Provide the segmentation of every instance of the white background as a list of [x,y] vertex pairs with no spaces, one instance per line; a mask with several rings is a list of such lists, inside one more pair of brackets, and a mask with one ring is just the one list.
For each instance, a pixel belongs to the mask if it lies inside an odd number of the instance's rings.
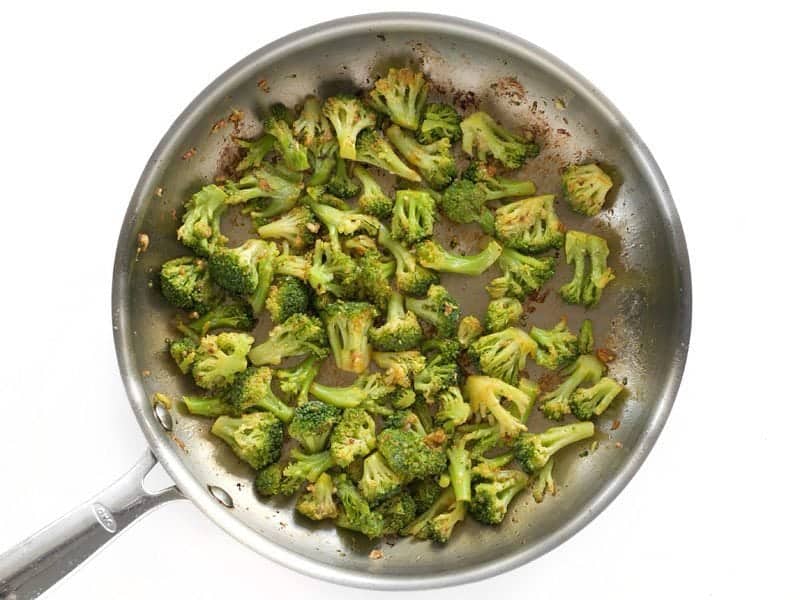
[[[493,1],[471,9],[468,2],[294,2],[207,2],[5,3],[0,18],[0,167],[4,175],[0,191],[0,551],[107,484],[137,459],[146,445],[131,415],[117,372],[110,325],[110,285],[116,237],[128,199],[151,150],[183,107],[210,81],[238,59],[275,38],[322,20],[380,9],[428,9],[482,21],[525,37],[557,55],[590,79],[627,115],[657,158],[671,186],[685,229],[691,254],[695,303],[690,357],[678,401],[657,446],[637,476],[610,508],[568,543],[535,562],[492,580],[442,592],[420,592],[415,598],[572,598],[797,597],[796,569],[798,528],[796,344],[798,176],[797,18],[775,3],[722,3],[528,2],[513,11]],[[389,594],[344,589],[301,576],[259,557],[222,533],[188,503],[175,503],[146,518],[51,594],[59,599],[272,597],[372,599]]]

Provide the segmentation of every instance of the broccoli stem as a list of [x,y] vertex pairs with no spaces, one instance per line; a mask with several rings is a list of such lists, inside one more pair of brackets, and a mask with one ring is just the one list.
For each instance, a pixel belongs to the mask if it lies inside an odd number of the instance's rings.
[[462,443],[461,445],[451,447],[447,451],[449,462],[448,470],[452,487],[457,501],[469,502],[471,499],[471,461],[469,452]]
[[594,423],[587,421],[562,426],[552,427],[541,433],[537,434],[541,443],[547,450],[550,457],[563,448],[571,444],[593,436],[595,429]]
[[364,395],[362,390],[356,386],[338,387],[321,384],[317,382],[313,382],[309,388],[310,393],[316,398],[333,406],[344,409],[347,408],[355,408],[361,405]]
[[222,399],[218,397],[188,396],[183,396],[183,401],[190,413],[197,416],[214,417],[231,414],[231,407]]

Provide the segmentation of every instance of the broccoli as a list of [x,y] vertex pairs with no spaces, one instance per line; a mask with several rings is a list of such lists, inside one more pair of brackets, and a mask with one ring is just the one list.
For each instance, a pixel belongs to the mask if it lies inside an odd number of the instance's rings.
[[384,380],[387,385],[407,388],[411,386],[413,377],[417,374],[425,367],[426,361],[424,356],[419,352],[415,350],[398,352],[373,352],[372,359],[378,367],[385,370],[384,376]]
[[272,370],[267,367],[248,367],[245,371],[237,375],[227,393],[227,401],[231,405],[233,414],[238,415],[256,409],[269,411],[285,423],[291,421],[294,415],[294,409],[288,406],[271,391]]
[[358,199],[359,210],[366,214],[379,219],[386,219],[391,215],[393,206],[392,200],[385,194],[380,186],[364,167],[359,165],[354,168],[353,174],[360,181],[362,192]]
[[307,274],[308,282],[319,297],[329,293],[339,297],[348,298],[357,295],[359,270],[356,261],[336,247],[338,244],[317,240],[312,256],[312,262]]
[[428,92],[428,85],[422,73],[416,72],[408,68],[395,69],[390,67],[388,74],[375,82],[374,89],[369,92],[371,106],[383,114],[388,115],[395,124],[414,131],[418,128]]
[[294,122],[292,126],[293,133],[303,146],[310,149],[326,139],[330,134],[329,124],[322,114],[321,104],[318,98],[314,96],[308,96],[304,102],[302,109],[298,117]]
[[319,371],[320,365],[320,361],[318,357],[312,354],[293,368],[277,370],[276,375],[279,380],[279,386],[281,390],[290,400],[295,402],[299,406],[308,400],[309,389]]
[[253,337],[246,333],[232,332],[224,332],[216,335],[207,335],[201,338],[197,347],[191,369],[192,375],[196,384],[203,389],[214,390],[228,386],[237,374],[247,369],[247,356],[254,341]]
[[498,208],[495,214],[495,228],[497,239],[509,248],[529,253],[534,253],[561,246],[564,242],[564,228],[553,207],[554,195],[543,195],[515,201]]
[[427,360],[427,364],[414,378],[414,390],[423,396],[424,399],[429,402],[434,402],[440,393],[449,388],[457,385],[458,381],[458,367],[450,357],[439,354]]
[[333,497],[335,491],[335,487],[331,476],[326,473],[322,473],[315,482],[308,485],[308,491],[299,498],[296,504],[296,510],[303,515],[313,520],[335,519],[338,515],[338,508]]
[[361,495],[358,490],[345,474],[340,474],[335,478],[336,493],[342,508],[336,521],[338,526],[360,532],[370,538],[376,538],[383,534],[383,520],[380,513],[371,511],[367,502]]
[[480,321],[477,317],[470,315],[463,317],[457,330],[457,338],[459,343],[462,348],[466,348],[481,336],[483,332],[483,327]]
[[567,327],[566,318],[562,318],[552,329],[548,330],[533,327],[530,334],[538,346],[534,357],[537,364],[542,367],[552,370],[556,370],[573,361],[578,356],[578,338]]
[[431,285],[428,289],[426,297],[422,299],[410,298],[406,299],[406,307],[420,318],[434,326],[439,337],[446,338],[452,338],[456,333],[461,314],[459,306],[447,290],[442,285]]
[[253,294],[260,283],[259,265],[261,261],[272,261],[278,254],[277,247],[272,243],[256,239],[246,240],[241,246],[232,248],[218,247],[211,255],[209,262],[209,268],[211,276],[216,283],[230,292],[238,294]]
[[362,408],[371,412],[392,412],[384,410],[380,403],[387,395],[393,391],[394,387],[385,383],[379,373],[363,374],[352,385],[341,387],[330,386],[315,382],[309,388],[310,393],[318,399],[326,403],[339,408]]
[[275,138],[275,148],[281,156],[287,167],[293,171],[304,171],[310,168],[307,149],[293,137],[291,127],[286,118],[288,114],[284,106],[272,107],[271,114],[264,120],[264,131]]
[[477,161],[472,161],[463,174],[463,178],[473,182],[481,188],[489,201],[521,196],[532,196],[536,191],[536,185],[531,181],[521,181],[498,176],[496,167],[490,163]]
[[380,222],[375,218],[371,216],[352,211],[344,211],[328,205],[313,202],[310,206],[320,220],[325,225],[329,232],[332,242],[338,246],[338,234],[345,235],[351,235],[359,231],[364,231],[371,235],[376,235],[380,226]]
[[[498,432],[501,438],[508,440],[512,439],[522,432],[528,430],[521,418],[528,412],[533,400],[531,396],[522,390],[498,379],[485,376],[474,375],[467,378],[463,391],[466,398],[470,403],[473,413],[481,420],[486,419],[490,415],[498,427]],[[510,409],[506,409],[502,404],[504,400],[510,402]]]
[[578,350],[579,354],[592,354],[594,351],[594,345],[593,326],[591,320],[585,319],[581,325],[578,336]]
[[258,470],[253,486],[257,494],[264,497],[268,497],[278,495],[290,495],[294,493],[283,477],[283,470],[286,465],[276,462],[268,466]]
[[429,509],[436,501],[442,493],[442,488],[439,486],[437,477],[430,477],[413,481],[408,487],[415,502],[416,515],[419,515]]
[[229,194],[226,201],[228,205],[240,204],[259,199],[264,203],[246,208],[254,220],[259,221],[273,217],[291,208],[300,196],[303,189],[302,175],[293,172],[281,165],[273,165],[266,163],[248,175],[240,179],[237,183],[229,182],[224,190]]
[[393,391],[384,398],[384,404],[388,404],[397,410],[406,409],[414,405],[416,401],[416,395],[413,389],[402,387],[396,387]]
[[432,103],[425,106],[422,122],[416,134],[418,141],[423,144],[429,144],[443,138],[447,138],[452,142],[458,141],[461,137],[461,130],[459,126],[461,119],[457,112],[452,106],[445,104]]
[[426,238],[430,237],[433,233],[434,224],[436,220],[435,205],[434,199],[427,192],[408,190],[398,190],[395,196],[395,201],[392,212],[391,229],[392,238],[412,244]]
[[418,260],[425,267],[436,271],[453,273],[474,276],[480,275],[493,265],[503,251],[502,246],[494,240],[490,241],[486,247],[477,254],[462,256],[448,252],[439,244],[432,240],[425,240],[417,245],[415,249]]
[[192,366],[197,358],[198,341],[193,333],[191,336],[186,336],[176,340],[169,341],[169,352],[182,374],[188,374],[191,370]]
[[527,158],[535,157],[539,153],[539,148],[534,142],[526,140],[510,132],[499,124],[489,115],[480,111],[474,113],[462,121],[460,125],[463,134],[462,147],[465,153],[484,162],[490,154],[507,168],[514,169],[521,167]]
[[444,213],[452,221],[463,224],[477,223],[486,234],[494,234],[494,214],[485,206],[489,199],[484,189],[473,182],[465,179],[459,179],[447,187],[442,195],[441,206]]
[[200,336],[206,335],[210,331],[225,328],[240,330],[252,330],[255,325],[255,320],[250,306],[241,300],[235,299],[215,307],[203,314],[198,318],[190,323],[188,327],[191,331]]
[[509,248],[504,248],[498,260],[498,264],[504,276],[492,280],[486,288],[492,298],[513,297],[520,299],[541,288],[544,283],[552,277],[555,271],[555,259],[551,257],[543,257],[539,258],[526,255]]
[[613,184],[612,180],[596,163],[586,165],[569,165],[564,171],[561,178],[563,192],[568,205],[576,212],[590,217],[598,214],[603,207],[607,195]]
[[470,346],[468,351],[471,357],[479,366],[482,373],[502,380],[513,385],[517,385],[520,371],[524,370],[528,356],[533,355],[537,349],[537,344],[525,331],[512,327],[485,335],[477,340]]
[[453,362],[457,361],[461,352],[461,346],[458,340],[449,337],[428,338],[422,344],[421,349],[429,361],[438,357],[440,362]]
[[436,190],[443,189],[449,185],[457,174],[456,164],[450,151],[450,141],[446,137],[426,145],[421,145],[409,134],[396,125],[391,125],[386,132],[386,136],[403,157],[413,166],[418,168],[424,179]]
[[[342,245],[347,253],[354,258],[362,258],[370,252],[378,251],[376,239],[365,234],[357,234],[347,238]],[[392,265],[391,269],[393,273],[394,268]]]
[[186,256],[173,259],[166,262],[162,265],[160,272],[161,291],[165,298],[174,306],[191,311],[203,313],[215,306],[221,294],[212,281],[209,273],[208,264],[206,259]]
[[192,396],[182,396],[183,402],[190,414],[198,416],[209,417],[215,418],[224,415],[229,415],[232,413],[230,404],[226,402],[224,398],[220,396]]
[[294,447],[290,454],[292,459],[285,467],[282,472],[282,489],[285,494],[293,493],[299,489],[305,481],[315,483],[321,474],[335,466],[330,451],[323,451],[310,454],[306,454]]
[[315,219],[311,210],[305,206],[300,206],[292,209],[287,213],[277,219],[263,225],[257,229],[258,235],[264,239],[278,239],[285,240],[292,249],[301,251],[314,242],[315,235],[319,230],[319,224]]
[[518,325],[523,313],[523,306],[517,298],[501,297],[492,300],[488,303],[485,319],[486,332],[493,333]]
[[413,182],[420,182],[422,179],[419,174],[404,163],[383,135],[375,131],[368,131],[359,137],[357,144],[357,161],[375,166],[385,170],[394,175]]
[[385,422],[385,426],[378,436],[377,440],[378,450],[385,459],[390,468],[405,480],[437,475],[445,471],[447,464],[447,459],[445,449],[447,439],[443,430],[438,429],[427,434],[420,430],[421,426],[416,428],[407,426],[400,428],[388,426]]
[[603,290],[615,277],[611,269],[606,265],[609,251],[606,241],[601,237],[577,231],[568,231],[566,238],[565,250],[567,263],[574,265],[574,275],[572,280],[561,287],[559,293],[566,302],[573,304],[582,304],[588,308],[596,305],[599,301]]
[[412,495],[404,491],[399,494],[391,497],[381,503],[373,510],[382,517],[383,523],[383,535],[397,534],[412,521],[413,521],[416,515],[416,503]]
[[278,365],[283,359],[295,356],[305,356],[310,354],[318,358],[324,358],[328,352],[328,346],[325,334],[321,321],[316,317],[301,313],[293,315],[281,324],[274,327],[270,330],[268,339],[252,349],[249,354],[250,361],[255,365]]
[[572,414],[579,419],[585,421],[590,419],[594,416],[599,416],[608,408],[611,403],[623,390],[623,386],[614,380],[608,377],[603,377],[595,384],[588,388],[578,389],[573,392],[570,398],[570,406]]
[[469,404],[465,402],[458,386],[451,386],[442,390],[438,395],[439,403],[439,408],[435,416],[435,420],[443,426],[446,431],[451,431],[456,427],[465,423],[471,415],[471,408]]
[[299,278],[288,276],[281,276],[270,287],[268,296],[265,305],[270,314],[273,323],[278,324],[285,322],[291,315],[307,312],[309,304],[309,292],[307,287]]
[[369,365],[371,354],[368,334],[374,319],[377,315],[377,311],[371,304],[364,302],[349,302],[338,300],[326,306],[322,311],[322,316],[327,332],[330,345],[337,367],[342,370],[354,373],[362,373]]
[[534,473],[544,468],[556,452],[566,446],[579,441],[590,438],[594,435],[595,429],[593,422],[589,421],[548,428],[544,432],[533,434],[529,433],[521,434],[514,443],[513,447],[515,458],[523,469],[530,473]]
[[475,487],[473,497],[469,506],[470,514],[478,521],[487,524],[496,525],[502,522],[506,515],[509,506],[514,497],[528,484],[529,478],[526,474],[515,469],[498,470],[493,473],[491,480],[480,482]]
[[373,327],[369,332],[369,339],[376,350],[391,352],[397,352],[411,349],[419,345],[422,338],[422,330],[414,313],[405,310],[403,296],[396,292],[392,292],[389,300],[385,323],[379,327]]
[[260,469],[277,461],[280,456],[283,439],[283,424],[271,413],[263,412],[245,414],[239,417],[223,416],[218,417],[214,422],[210,432],[226,442],[237,456],[255,469]]
[[592,385],[598,382],[604,373],[605,368],[602,362],[592,355],[580,355],[573,364],[562,372],[569,376],[555,389],[545,394],[541,399],[540,408],[546,417],[553,420],[561,420],[563,416],[570,413],[570,398],[575,390],[584,383]]
[[396,270],[396,261],[386,258],[378,249],[368,249],[357,263],[357,286],[359,290],[358,298],[372,302],[380,311],[385,312],[388,308],[388,304],[393,291],[390,281]]
[[343,159],[356,160],[356,141],[362,131],[376,127],[376,116],[374,112],[353,96],[337,95],[326,100],[323,107],[323,112],[332,124],[335,131],[339,146],[339,156]]
[[197,254],[204,257],[209,256],[216,247],[224,245],[227,241],[220,228],[220,219],[227,206],[227,195],[223,189],[215,185],[207,185],[191,196],[190,200],[186,202],[181,226],[177,231],[177,239]]
[[534,476],[534,483],[532,487],[532,494],[536,502],[540,503],[543,501],[545,494],[555,495],[556,491],[555,482],[553,476],[554,459],[550,458],[542,469],[537,471]]
[[363,461],[363,472],[358,485],[358,489],[369,504],[373,506],[398,493],[404,484],[401,477],[391,469],[379,452],[374,452]]
[[246,150],[245,157],[236,165],[236,172],[242,172],[255,167],[260,167],[266,155],[274,148],[275,138],[270,135],[264,135],[254,140],[235,139],[238,146]]
[[310,400],[296,408],[292,421],[288,428],[289,435],[300,443],[305,450],[313,453],[323,451],[333,428],[341,416],[341,411],[335,407],[316,400]]
[[[451,483],[457,500],[467,502],[471,501],[472,491],[471,487],[472,475],[472,465],[473,455],[477,448],[482,448],[488,439],[495,443],[497,436],[494,427],[478,427],[465,432],[458,432],[452,444],[447,450],[449,464],[448,469]],[[469,449],[467,445],[474,445],[474,449]]]
[[291,276],[304,281],[308,281],[310,268],[312,267],[310,257],[291,254],[290,249],[286,243],[280,253],[274,260],[274,273],[278,275]]
[[357,458],[366,456],[376,448],[376,439],[375,422],[371,415],[365,410],[357,408],[346,408],[343,412],[341,418],[334,428],[330,442],[330,450],[335,464],[341,467],[346,467]]
[[359,185],[348,175],[347,164],[341,156],[336,159],[335,169],[326,185],[326,190],[331,194],[338,198],[350,198],[359,193]]
[[456,500],[452,487],[448,487],[440,492],[436,500],[412,522],[400,531],[404,535],[410,535],[420,539],[431,539],[440,543],[446,543],[450,538],[456,524],[465,518],[467,510],[467,504]]

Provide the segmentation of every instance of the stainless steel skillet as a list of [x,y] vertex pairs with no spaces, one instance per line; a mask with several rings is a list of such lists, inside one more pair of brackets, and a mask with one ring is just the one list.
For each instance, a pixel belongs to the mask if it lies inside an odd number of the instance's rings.
[[[449,17],[414,14],[376,14],[333,21],[300,31],[262,48],[232,67],[201,93],[178,118],[153,153],[134,192],[119,238],[113,281],[113,325],[120,368],[132,409],[151,447],[132,471],[88,502],[0,557],[0,598],[35,598],[144,513],[169,500],[188,498],[227,532],[260,553],[295,570],[337,583],[379,589],[414,589],[453,585],[495,575],[536,558],[569,538],[601,511],[630,480],[654,444],[674,401],[686,358],[691,316],[691,286],[687,251],[679,219],[666,184],[652,156],[623,116],[589,83],[551,55],[525,41],[489,27]],[[207,423],[187,416],[176,403],[171,410],[154,409],[150,399],[156,391],[178,398],[187,389],[163,351],[172,312],[151,284],[161,262],[184,252],[175,239],[176,218],[187,194],[226,169],[231,160],[232,137],[257,133],[258,117],[270,102],[295,103],[309,92],[325,95],[369,85],[387,66],[410,63],[423,68],[439,94],[467,110],[478,104],[511,126],[532,128],[544,150],[526,171],[543,191],[557,191],[557,170],[565,163],[592,158],[610,168],[616,184],[610,211],[591,221],[575,218],[562,206],[559,211],[569,227],[598,230],[609,239],[617,277],[592,313],[600,344],[618,351],[611,374],[626,379],[631,396],[599,421],[599,447],[587,456],[565,455],[556,468],[559,496],[536,506],[528,497],[515,502],[512,517],[498,530],[468,524],[443,548],[409,540],[383,546],[384,559],[374,561],[367,556],[376,543],[295,517],[290,504],[265,504],[254,497],[250,472],[209,436]],[[553,294],[533,306],[527,322],[548,325],[565,313],[576,327],[585,311],[566,307]],[[447,284],[456,293],[466,313],[480,311],[485,304],[481,281],[451,279]],[[175,481],[175,486],[154,495],[144,492],[140,481],[158,460]],[[554,288],[569,276],[561,269],[552,283]],[[229,224],[234,238],[245,230],[234,222]],[[146,252],[139,246],[142,232],[150,239]],[[464,249],[476,241],[459,236]]]

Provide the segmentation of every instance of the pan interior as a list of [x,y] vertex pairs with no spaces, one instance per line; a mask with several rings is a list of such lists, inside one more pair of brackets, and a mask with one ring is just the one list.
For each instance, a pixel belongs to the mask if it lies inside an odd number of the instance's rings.
[[[187,494],[228,529],[265,554],[313,574],[360,585],[403,579],[408,587],[445,581],[436,577],[477,572],[492,565],[512,565],[539,554],[573,532],[618,491],[649,449],[668,411],[683,364],[689,317],[688,271],[679,224],[656,166],[627,124],[582,81],[563,71],[552,59],[526,45],[459,22],[407,17],[392,19],[365,19],[325,26],[262,49],[222,76],[181,116],[148,165],[125,223],[115,279],[115,320],[123,370],[135,411],[159,457]],[[175,335],[169,324],[175,313],[158,292],[157,275],[161,262],[186,253],[174,237],[184,200],[194,191],[226,171],[235,159],[234,137],[257,135],[266,107],[277,101],[295,106],[308,92],[324,96],[368,86],[390,66],[412,65],[423,68],[438,96],[468,110],[477,105],[510,126],[533,130],[543,152],[524,169],[543,193],[559,193],[558,172],[566,163],[593,160],[608,168],[616,183],[608,210],[594,219],[575,218],[560,199],[556,210],[568,226],[598,233],[608,238],[616,279],[607,289],[599,306],[591,311],[565,306],[554,291],[570,277],[562,258],[545,300],[530,304],[526,324],[550,327],[564,314],[574,330],[587,315],[595,321],[597,343],[618,353],[609,374],[627,382],[628,396],[599,420],[599,446],[586,456],[578,456],[585,446],[561,451],[555,471],[559,494],[537,505],[527,492],[513,504],[512,512],[499,529],[466,524],[446,547],[407,540],[379,544],[328,525],[317,525],[294,513],[291,502],[257,500],[251,485],[253,473],[209,434],[209,421],[188,416],[177,401],[172,408],[174,431],[166,434],[151,415],[149,398],[157,391],[176,399],[191,390],[185,377],[180,376],[165,351],[165,339]],[[482,281],[453,277],[444,281],[461,302],[463,313],[482,316],[487,300]],[[440,236],[470,252],[484,243],[477,230],[454,229],[440,221]],[[220,486],[234,499],[234,509],[221,508],[205,491],[207,485]],[[247,237],[247,218],[233,218],[225,231],[235,240]],[[149,235],[149,249],[136,257],[136,237],[140,232]],[[380,544],[383,559],[369,559],[369,552]],[[545,426],[538,413],[530,424],[532,431]]]

